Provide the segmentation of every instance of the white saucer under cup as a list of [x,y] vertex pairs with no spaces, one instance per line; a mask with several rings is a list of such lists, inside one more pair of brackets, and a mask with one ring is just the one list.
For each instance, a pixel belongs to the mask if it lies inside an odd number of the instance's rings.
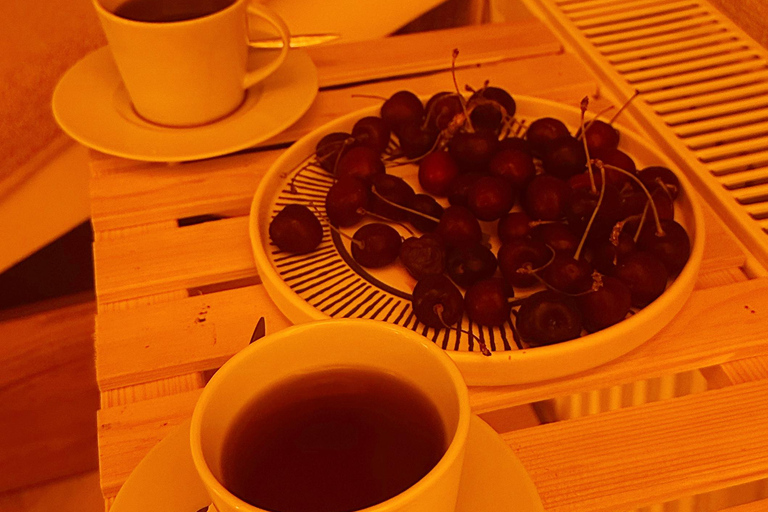
[[109,47],[105,46],[82,59],[66,72],[55,89],[52,104],[54,116],[61,127],[69,136],[86,146],[108,154],[136,160],[163,162],[175,162],[205,159],[227,154],[252,147],[282,132],[294,123],[309,109],[318,92],[317,69],[305,50],[291,49],[284,63],[271,75],[262,82],[248,89],[245,99],[236,110],[220,120],[201,126],[185,128],[167,127],[148,122],[136,113],[117,69]]

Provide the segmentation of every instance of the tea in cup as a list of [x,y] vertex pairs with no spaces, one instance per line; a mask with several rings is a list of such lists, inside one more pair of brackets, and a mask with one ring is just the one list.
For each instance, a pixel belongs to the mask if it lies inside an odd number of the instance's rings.
[[[171,127],[185,127],[205,124],[221,119],[236,110],[244,101],[246,90],[274,73],[286,58],[289,47],[289,31],[283,20],[270,9],[253,0],[93,0],[118,70],[137,114],[150,122]],[[265,19],[275,30],[282,41],[282,49],[273,51],[276,56],[258,69],[248,69],[248,47],[249,19]]]
[[439,348],[424,337],[404,328],[373,320],[327,320],[294,326],[266,337],[243,350],[219,369],[203,391],[192,417],[191,446],[194,464],[218,512],[250,511],[297,512],[402,512],[411,511],[452,512],[456,505],[470,417],[467,388],[455,363]]

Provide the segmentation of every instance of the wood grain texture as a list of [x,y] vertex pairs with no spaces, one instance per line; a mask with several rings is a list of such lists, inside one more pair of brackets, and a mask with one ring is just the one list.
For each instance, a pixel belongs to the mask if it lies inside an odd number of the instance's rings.
[[0,492],[91,470],[97,467],[95,416],[99,401],[93,362],[94,347],[92,343],[95,309],[94,301],[89,301],[0,322],[0,339],[2,343],[2,372],[0,376],[0,463]]
[[767,380],[694,395],[510,433],[502,436],[512,447],[530,474],[548,511],[605,511],[626,510],[768,477],[768,458],[763,456],[768,449],[768,410],[764,406],[764,398],[768,390]]
[[156,443],[164,438],[176,426],[190,417],[199,396],[200,390],[185,392],[179,392],[163,397],[148,399],[122,406],[102,409],[98,413],[99,453],[102,491],[106,497],[115,496],[120,487],[133,469]]
[[694,291],[685,306],[677,316],[656,335],[633,351],[618,359],[575,376],[548,381],[534,386],[530,385],[503,386],[490,388],[478,387],[470,390],[470,398],[474,410],[481,411],[498,408],[502,404],[512,405],[528,403],[548,398],[589,391],[606,387],[719,364],[749,357],[768,355],[768,340],[765,335],[768,322],[768,279],[756,279],[721,287]]
[[465,67],[492,62],[521,59],[562,52],[562,44],[542,22],[534,18],[512,23],[500,23],[477,25],[416,33],[385,38],[314,47],[309,49],[309,53],[318,68],[318,78],[320,87],[352,84],[384,78],[389,79],[420,73],[449,70],[451,66],[453,49],[460,50],[456,66]]
[[272,306],[263,286],[250,286],[222,292],[196,296],[151,307],[101,314],[97,317],[96,332],[96,362],[98,383],[101,390],[126,386],[192,372],[216,369],[237,352],[248,345],[252,331],[260,317],[265,316],[267,332],[275,332],[290,325],[289,321]]

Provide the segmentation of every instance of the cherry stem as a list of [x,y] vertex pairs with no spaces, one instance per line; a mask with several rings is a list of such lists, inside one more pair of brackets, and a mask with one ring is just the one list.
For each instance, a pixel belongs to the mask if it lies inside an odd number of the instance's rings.
[[415,236],[414,232],[405,224],[383,216],[379,214],[366,210],[362,208],[358,208],[357,212],[362,214],[367,215],[386,222],[392,222],[406,230],[411,236]]
[[618,167],[608,164],[603,164],[601,161],[600,165],[604,165],[608,169],[620,172],[631,178],[641,187],[648,199],[648,201],[652,210],[656,226],[657,232],[656,231],[657,236],[664,236],[665,233],[661,225],[659,214],[651,194],[639,178],[632,173]]
[[594,172],[591,164],[591,160],[590,156],[587,142],[585,134],[586,130],[584,123],[584,117],[586,109],[587,97],[585,97],[582,101],[581,118],[580,116],[581,139],[583,143],[585,153],[587,161],[588,173],[592,194],[597,192],[596,184],[594,178]]
[[618,117],[635,98],[639,95],[639,91],[635,89],[635,91],[631,97],[627,100],[608,122],[609,125],[612,125],[613,123]]
[[[492,352],[488,348],[484,341],[477,336],[473,333],[469,331],[461,329],[461,327],[457,325],[455,330],[466,334],[472,338],[477,342],[481,352],[485,356],[491,356]],[[436,315],[440,321],[443,326],[448,329],[453,329],[453,327],[449,325],[444,321],[443,316],[444,308],[442,304],[438,303],[433,306],[433,311]]]
[[329,228],[338,234],[342,237],[350,241],[351,244],[355,244],[361,250],[365,248],[365,243],[360,240],[356,240],[352,237],[345,233],[335,226],[329,223]]
[[586,241],[589,232],[591,228],[602,203],[605,194],[606,184],[605,169],[600,161],[597,165],[600,170],[601,176],[601,185],[599,197],[595,207],[585,229],[579,244],[574,254],[574,259],[579,260],[581,252]]
[[581,138],[586,136],[584,134],[586,130],[588,130],[591,126],[600,116],[614,108],[615,107],[611,105],[598,112],[595,116],[586,123],[586,127],[582,131],[580,135],[580,139]]
[[461,106],[464,113],[467,129],[471,134],[475,131],[470,119],[469,114],[466,108],[466,100],[460,92],[456,76],[456,60],[459,54],[459,50],[455,48],[452,53],[451,73],[455,89],[457,94],[458,94]]
[[352,94],[351,97],[356,98],[361,98],[376,99],[385,101],[388,99],[387,98],[380,96],[376,95],[362,94]]
[[429,220],[439,223],[441,219],[438,219],[422,212],[409,208],[394,202],[388,199],[383,196],[377,191],[375,185],[371,189],[373,194],[387,204],[402,210],[422,217]]
[[648,205],[649,201],[645,206],[639,220],[637,228],[632,240],[636,243],[638,239],[646,220],[649,207]]

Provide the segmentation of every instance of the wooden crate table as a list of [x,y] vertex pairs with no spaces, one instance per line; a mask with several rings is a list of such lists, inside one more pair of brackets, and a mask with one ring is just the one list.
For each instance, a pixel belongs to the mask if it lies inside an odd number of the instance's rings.
[[[101,406],[98,416],[101,485],[108,509],[125,479],[149,450],[177,425],[188,418],[209,375],[246,344],[258,319],[265,316],[268,333],[290,325],[268,298],[255,268],[248,235],[248,210],[259,180],[287,145],[318,126],[341,115],[380,102],[371,96],[387,96],[403,88],[424,95],[451,88],[450,53],[459,47],[458,82],[481,85],[486,78],[512,92],[577,104],[587,94],[597,106],[609,104],[595,78],[575,55],[564,50],[556,37],[537,20],[471,27],[315,48],[309,51],[318,68],[321,90],[311,109],[290,129],[255,150],[210,160],[171,165],[131,161],[93,152],[91,192],[98,307],[95,338]],[[699,500],[715,491],[768,479],[768,280],[744,272],[747,257],[725,227],[707,209],[705,258],[696,288],[680,314],[651,340],[616,361],[571,377],[535,384],[471,389],[472,408],[501,433],[529,471],[548,511],[603,511],[627,510],[680,499]],[[514,415],[552,399],[591,394],[615,407],[596,407],[577,418],[517,428]],[[708,379],[706,391],[639,403],[623,390],[637,382],[648,382],[697,370]]]

